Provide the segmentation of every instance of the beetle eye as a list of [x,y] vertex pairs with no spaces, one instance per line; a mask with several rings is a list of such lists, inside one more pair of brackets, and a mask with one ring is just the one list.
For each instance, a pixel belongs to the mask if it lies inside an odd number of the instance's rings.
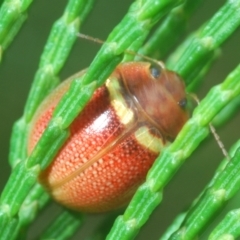
[[181,108],[185,109],[187,105],[187,100],[188,99],[185,98],[181,99],[178,103],[178,104]]
[[158,78],[160,76],[161,72],[161,68],[160,67],[152,66],[150,67],[150,71],[151,75],[155,78]]

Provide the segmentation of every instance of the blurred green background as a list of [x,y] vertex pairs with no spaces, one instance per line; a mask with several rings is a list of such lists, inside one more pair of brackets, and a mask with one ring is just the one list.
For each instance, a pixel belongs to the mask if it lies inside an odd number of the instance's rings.
[[[1,148],[0,155],[1,166],[0,177],[0,189],[2,189],[7,180],[10,173],[10,168],[8,164],[8,157],[9,141],[12,125],[22,114],[24,105],[33,77],[38,65],[39,58],[53,22],[60,17],[66,4],[67,0],[36,0],[31,7],[28,20],[15,40],[4,54],[3,61],[0,67],[0,124],[0,144]],[[137,239],[142,240],[148,236],[148,239],[158,239],[161,233],[168,225],[176,214],[188,206],[210,179],[217,165],[223,157],[221,152],[212,136],[191,156],[189,160],[176,175],[165,191],[163,203],[154,213],[150,220],[141,232]],[[121,1],[115,0],[110,1],[104,0],[97,1],[93,10],[82,27],[81,32],[104,40],[113,28],[123,17],[132,1],[122,0]],[[211,86],[221,82],[226,76],[240,61],[239,43],[240,33],[239,29],[226,43],[222,49],[222,54],[209,73],[206,77],[203,85],[197,94],[201,98],[203,98]],[[80,39],[76,43],[69,59],[61,74],[61,80],[88,66],[100,46],[95,43]],[[226,1],[222,1],[209,0],[204,2],[194,15],[189,23],[188,30],[189,33],[196,29],[214,14],[214,12]],[[234,118],[218,131],[219,134],[227,149],[239,138],[240,132],[240,114],[238,113]],[[52,219],[49,216],[50,207],[40,217],[38,221],[32,229],[29,239],[33,239],[36,233],[42,230],[38,227],[41,221],[45,225]],[[80,233],[76,239],[79,239],[92,230],[105,216],[90,216],[91,224]],[[54,205],[54,209],[59,210]],[[50,215],[54,218],[54,213]],[[47,220],[42,219],[47,216]]]

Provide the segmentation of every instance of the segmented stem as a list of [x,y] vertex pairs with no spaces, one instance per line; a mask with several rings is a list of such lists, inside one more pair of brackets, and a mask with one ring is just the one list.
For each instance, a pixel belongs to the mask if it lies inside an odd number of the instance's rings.
[[239,27],[240,21],[240,12],[239,1],[236,0],[232,1],[227,1],[225,5],[221,8],[219,10],[213,17],[189,38],[185,42],[185,43],[178,48],[167,62],[167,66],[171,69],[181,74],[187,84],[195,77],[209,59],[212,58],[214,53],[223,42]]
[[69,211],[70,210],[66,210],[60,214],[57,218],[47,229],[41,236],[40,239],[44,240],[45,239],[52,239],[65,240],[69,239],[83,223],[83,220],[81,215],[75,212]]
[[204,0],[194,0],[196,1],[187,0],[185,3],[175,8],[169,13],[167,17],[164,21],[157,29],[148,41],[143,46],[140,50],[139,53],[143,55],[150,56],[162,60],[170,51],[180,38],[185,33],[187,28],[188,22],[191,16],[203,1]]
[[222,172],[212,181],[211,186],[207,188],[199,200],[189,212],[186,217],[180,229],[173,234],[170,239],[192,239],[198,235],[206,224],[211,220],[212,216],[224,206],[231,197],[233,197],[240,188],[240,148],[238,148],[235,153],[235,154],[231,160],[226,166]]
[[77,37],[81,23],[85,20],[86,14],[90,11],[93,4],[94,0],[91,0],[87,2],[79,0],[70,0],[61,18],[55,22],[53,26],[42,55],[40,60],[39,67],[36,74],[34,78],[33,85],[30,92],[25,108],[24,114],[24,118],[27,123],[31,122],[32,117],[36,110],[36,109],[49,92],[59,84],[58,73],[62,68],[68,56]]
[[183,221],[186,215],[186,213],[182,213],[178,215],[174,220],[170,226],[169,224],[169,226],[165,232],[159,239],[160,240],[168,240],[172,234],[174,232],[179,228]]
[[208,239],[211,240],[218,240],[233,239],[237,239],[240,235],[240,220],[239,222],[240,216],[240,209],[236,209],[229,212],[225,217],[218,225],[213,231],[210,235]]
[[[220,178],[222,173],[225,171],[227,166],[229,162],[229,160],[225,158],[220,164],[215,173],[212,179],[201,194],[199,195],[187,212],[182,213],[178,216],[176,218],[159,240],[163,240],[170,239],[170,236],[180,228],[184,221],[186,221],[185,219],[191,215],[192,211],[195,211],[192,209],[200,208],[199,206],[203,206],[205,207],[205,211],[203,211],[208,213],[208,219],[205,215],[204,218],[204,222],[205,223],[200,226],[199,222],[199,218],[194,220],[193,225],[197,226],[201,228],[202,228],[207,225],[207,224],[211,218],[216,212],[217,211],[212,211],[211,205],[204,206],[204,201],[202,201],[204,195],[207,195],[207,193],[210,189],[214,189],[214,185],[216,181]],[[236,152],[240,147],[240,140],[235,143],[233,147],[231,148],[230,153],[231,158],[233,158]],[[217,236],[219,236],[219,231],[224,230],[221,232],[222,234],[226,231],[220,227],[218,229],[218,226],[216,231],[217,232]],[[215,236],[215,229],[212,234]],[[182,235],[182,237],[188,239],[187,237]],[[228,222],[224,220],[223,220],[226,224]],[[200,210],[199,212],[199,216],[201,214]],[[202,208],[201,208],[201,212],[204,209]],[[200,216],[201,220],[203,216]],[[199,232],[198,230],[198,234],[199,236]]]
[[2,57],[3,52],[9,45],[16,35],[27,17],[27,12],[28,8],[32,2],[32,0],[21,0],[17,1],[13,0],[6,0],[2,5],[0,11],[0,62]]

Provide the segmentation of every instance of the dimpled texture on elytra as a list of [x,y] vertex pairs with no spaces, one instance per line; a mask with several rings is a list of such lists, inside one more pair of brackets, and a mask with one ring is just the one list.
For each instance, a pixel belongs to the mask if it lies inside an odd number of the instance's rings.
[[[70,137],[61,149],[50,166],[40,174],[40,181],[57,201],[71,208],[89,212],[98,212],[111,210],[125,204],[132,196],[138,185],[144,181],[146,173],[151,166],[158,153],[151,151],[143,145],[139,143],[134,133],[125,134],[127,126],[122,123],[121,118],[117,113],[113,106],[109,91],[106,86],[104,86],[95,91],[94,95],[85,108],[70,126]],[[47,125],[52,115],[52,113],[63,92],[63,88],[68,88],[68,84],[63,84],[44,102],[44,108],[41,107],[34,121],[30,136],[29,151],[31,151],[40,137]]]

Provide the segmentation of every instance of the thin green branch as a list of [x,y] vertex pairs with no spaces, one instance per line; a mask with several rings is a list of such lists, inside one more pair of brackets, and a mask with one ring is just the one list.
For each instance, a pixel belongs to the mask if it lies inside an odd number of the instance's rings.
[[19,228],[21,231],[21,228],[26,227],[36,218],[36,216],[43,207],[45,206],[49,199],[49,194],[47,194],[41,185],[37,184],[35,184],[35,185],[29,193],[22,204],[18,214],[19,218]]
[[[202,199],[205,193],[206,196],[206,192],[210,189],[208,188],[214,188],[215,181],[221,176],[225,170],[227,165],[229,162],[229,160],[225,158],[221,162],[214,175],[212,179],[202,192],[192,204],[192,206],[187,210],[189,211],[180,214],[173,222],[169,227],[167,230],[160,239],[162,240],[169,239],[170,239],[170,236],[180,228],[187,216],[191,215],[191,214],[193,210],[197,206],[203,205],[205,204],[201,203],[201,197]],[[229,155],[233,158],[237,150],[240,146],[240,141],[239,139],[232,147],[230,151]],[[207,206],[208,210],[205,212],[211,213],[212,215],[216,212],[212,211],[212,210],[210,205],[204,205],[205,209]],[[205,216],[205,224],[203,225],[202,223],[201,228],[204,228],[204,225],[206,226],[208,220],[209,221],[210,219],[210,215],[207,219]],[[195,219],[195,225],[196,225],[200,227],[199,220],[199,219]],[[201,217],[200,219],[202,219],[202,215]],[[199,235],[199,230],[198,233]]]
[[195,77],[205,64],[209,58],[212,58],[214,53],[224,41],[229,38],[234,31],[239,27],[240,23],[240,6],[239,0],[235,0],[231,1],[227,1],[225,5],[214,15],[212,19],[186,40],[171,57],[167,62],[167,66],[171,69],[179,73],[185,80],[188,85],[191,80],[195,78]]
[[5,0],[1,7],[0,12],[0,62],[1,60],[3,51],[6,49],[14,38],[17,33],[26,19],[27,17],[27,12],[28,8],[32,2],[32,0],[22,0],[18,1],[12,0]]
[[44,240],[45,239],[51,239],[66,240],[73,236],[73,235],[83,223],[83,217],[78,213],[68,210],[65,209],[56,219],[46,230],[41,236],[40,239]]
[[186,213],[182,213],[178,215],[174,220],[170,226],[169,224],[169,226],[165,232],[160,238],[159,240],[168,240],[171,235],[180,227],[186,215]]
[[18,215],[17,227],[12,230],[11,235],[11,239],[15,239],[21,237],[22,239],[26,238],[28,226],[36,217],[40,210],[45,206],[49,199],[49,196],[43,189],[39,184],[35,184],[35,185],[26,198],[20,208]]
[[15,168],[18,163],[23,161],[27,156],[27,142],[28,126],[24,120],[23,118],[22,118],[15,122],[13,126],[12,133],[10,141],[9,161],[11,167],[14,168]]
[[212,124],[217,127],[218,126],[222,125],[229,120],[234,116],[234,114],[238,113],[238,111],[240,107],[240,96],[238,96],[232,101],[213,119]]
[[88,240],[101,240],[105,239],[108,233],[112,226],[112,224],[115,219],[119,214],[121,212],[117,211],[115,211],[113,212],[108,214],[105,219],[101,221],[97,228],[92,231],[91,232],[90,236],[88,236]]
[[238,209],[230,211],[211,233],[208,239],[211,240],[217,240],[234,239],[238,239],[238,238],[240,235],[240,220],[239,222],[240,216],[240,209]]
[[196,237],[216,213],[218,211],[224,206],[229,199],[233,197],[240,188],[240,148],[238,148],[235,153],[235,154],[231,160],[226,166],[222,172],[215,178],[210,187],[206,189],[204,193],[196,204],[187,215],[180,229],[172,235],[170,239],[178,240],[183,239],[189,240]]
[[219,49],[215,49],[204,64],[197,66],[195,70],[195,75],[192,75],[191,77],[191,81],[187,87],[187,92],[193,93],[198,89],[202,82],[204,78],[208,72],[212,65],[215,61],[217,59],[218,59],[220,54],[218,53],[220,52]]
[[196,1],[187,0],[185,3],[173,9],[161,25],[157,29],[148,41],[144,45],[140,50],[139,53],[146,56],[150,56],[159,59],[163,59],[170,51],[180,38],[186,32],[189,20],[192,15],[199,6],[204,0],[194,0]]
[[66,7],[62,17],[54,23],[49,37],[40,60],[39,68],[34,78],[34,81],[26,104],[24,114],[25,121],[28,123],[30,122],[37,108],[42,101],[48,94],[59,83],[58,74],[62,68],[72,48],[74,43],[77,38],[77,34],[79,31],[80,25],[84,20],[86,18],[86,14],[91,10],[94,0],[87,1],[75,0],[71,0]]

